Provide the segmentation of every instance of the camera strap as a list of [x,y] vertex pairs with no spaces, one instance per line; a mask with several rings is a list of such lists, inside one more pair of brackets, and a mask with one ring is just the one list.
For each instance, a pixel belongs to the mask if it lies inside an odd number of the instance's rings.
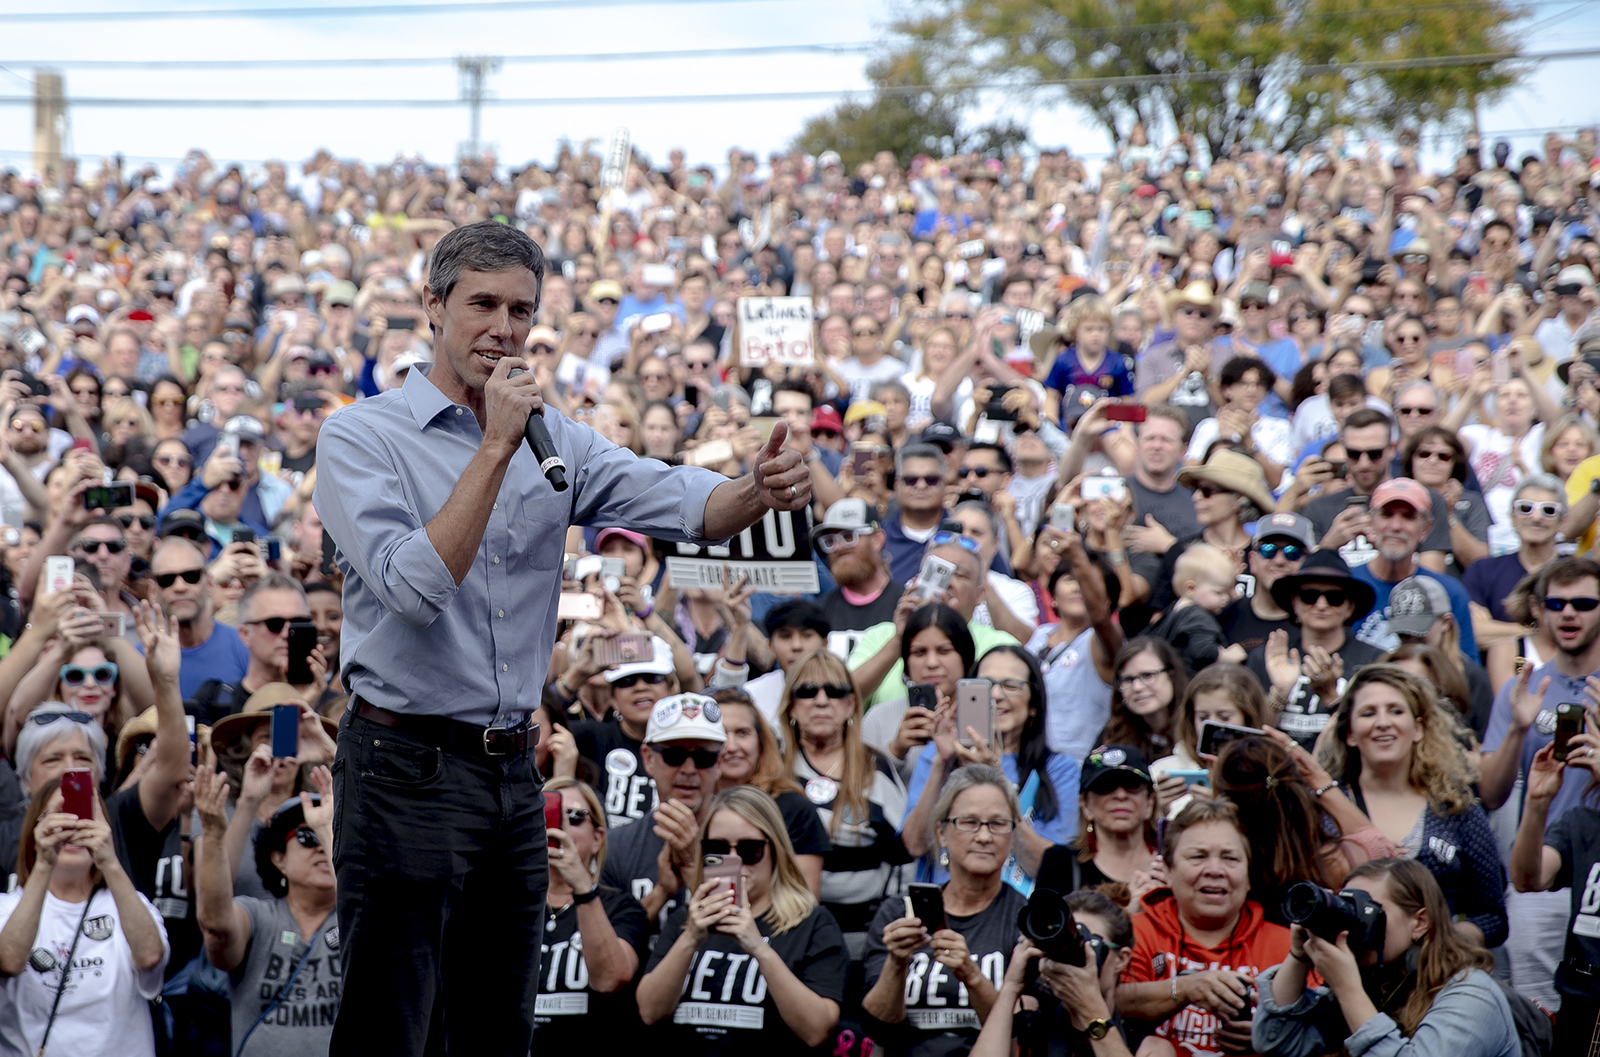
[[100,890],[97,885],[90,894],[73,935],[66,962],[61,968],[61,972],[45,1031],[35,1057],[42,1057],[55,1020],[71,968],[76,949],[81,938],[86,920],[95,895]]

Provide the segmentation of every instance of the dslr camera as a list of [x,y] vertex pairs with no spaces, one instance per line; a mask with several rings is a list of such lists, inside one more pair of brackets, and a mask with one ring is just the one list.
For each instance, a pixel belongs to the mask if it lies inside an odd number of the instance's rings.
[[1102,969],[1110,950],[1087,927],[1076,921],[1064,895],[1049,889],[1036,888],[1025,906],[1019,911],[1017,922],[1019,930],[1047,959],[1079,967],[1085,966],[1084,943],[1094,950],[1098,969]]
[[1287,920],[1300,925],[1319,938],[1334,944],[1341,932],[1348,932],[1348,945],[1352,952],[1381,951],[1386,940],[1386,915],[1381,905],[1361,889],[1345,889],[1336,893],[1310,882],[1301,881],[1291,886],[1286,892],[1282,909]]

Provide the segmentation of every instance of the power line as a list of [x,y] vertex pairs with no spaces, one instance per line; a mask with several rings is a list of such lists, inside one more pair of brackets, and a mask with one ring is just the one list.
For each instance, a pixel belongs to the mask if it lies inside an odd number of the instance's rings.
[[[245,60],[84,60],[80,59],[54,60],[25,59],[0,60],[0,70],[9,65],[36,65],[59,69],[145,69],[149,70],[283,68],[335,67],[339,68],[406,67],[456,64],[455,56],[422,56],[418,57],[329,58],[296,58]],[[800,53],[814,54],[864,52],[878,46],[878,42],[858,42],[797,44],[620,52],[533,54],[501,57],[506,64],[536,63],[547,64],[754,56]]]
[[785,0],[461,0],[448,2],[346,6],[135,10],[51,11],[8,13],[3,17],[7,23],[138,21],[255,18],[361,17],[478,12],[506,12],[522,10],[638,6],[670,6],[735,3],[789,2]]

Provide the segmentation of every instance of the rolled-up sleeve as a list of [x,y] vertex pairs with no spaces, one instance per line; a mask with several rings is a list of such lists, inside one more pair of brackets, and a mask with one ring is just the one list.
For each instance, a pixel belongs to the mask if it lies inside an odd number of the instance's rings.
[[323,425],[318,442],[318,483],[313,497],[317,513],[338,548],[338,555],[387,609],[409,627],[428,627],[448,608],[459,586],[428,536],[424,519],[397,482],[407,478],[395,465],[392,448],[353,415],[334,415]]
[[715,488],[730,479],[714,471],[692,467],[673,467],[654,459],[642,458],[605,440],[595,431],[556,414],[546,418],[558,430],[557,447],[574,452],[573,487],[576,494],[571,523],[594,527],[620,525],[660,540],[701,544],[707,542],[704,531],[706,506]]

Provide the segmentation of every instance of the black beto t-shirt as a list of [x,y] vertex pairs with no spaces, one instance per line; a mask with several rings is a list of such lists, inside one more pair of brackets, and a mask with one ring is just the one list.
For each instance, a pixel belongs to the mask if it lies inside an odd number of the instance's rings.
[[[931,946],[923,946],[911,956],[905,983],[906,1027],[915,1032],[905,1043],[909,1057],[926,1057],[967,1053],[982,1027],[965,988],[950,970],[933,958]],[[1003,981],[1008,959],[1019,938],[1016,916],[1027,900],[1015,889],[1005,884],[987,909],[966,917],[947,915],[948,927],[963,937],[982,974],[998,989]],[[864,987],[870,991],[882,973],[887,956],[883,933],[890,923],[907,915],[903,899],[884,899],[867,933]]]
[[1600,997],[1600,978],[1570,971],[1568,965],[1572,960],[1591,966],[1600,965],[1600,810],[1581,805],[1570,808],[1546,829],[1543,842],[1561,855],[1562,864],[1551,886],[1553,890],[1570,887],[1571,909],[1563,961],[1555,975],[1556,986],[1561,995],[1591,999]]
[[[657,880],[659,855],[666,841],[655,833],[652,819],[647,818],[635,825],[629,825],[608,834],[606,859],[599,880],[600,885],[623,890],[641,902],[652,892]],[[664,922],[677,907],[682,896],[681,891],[666,902],[662,908],[660,922]]]
[[1264,646],[1270,633],[1281,628],[1294,634],[1297,630],[1289,619],[1267,620],[1260,617],[1255,613],[1249,598],[1242,598],[1231,603],[1218,618],[1226,641],[1242,646],[1247,652]]
[[[1313,749],[1317,737],[1332,719],[1339,699],[1325,701],[1311,692],[1309,679],[1302,673],[1291,690],[1288,703],[1279,717],[1277,727],[1309,751]],[[1380,661],[1384,652],[1358,640],[1347,629],[1344,644],[1335,652],[1343,661],[1343,674],[1337,685],[1338,694],[1342,694],[1349,681],[1360,667]],[[1249,652],[1246,663],[1267,693],[1272,689],[1264,657],[1264,647],[1259,647]],[[1291,628],[1289,635],[1289,648],[1301,649],[1301,633],[1299,628]]]
[[619,721],[614,716],[604,721],[579,721],[570,726],[579,754],[592,761],[604,776],[603,798],[608,830],[615,831],[650,814],[658,803],[655,783],[645,771],[639,742],[629,737],[622,729]]
[[833,846],[815,808],[802,794],[788,791],[778,793],[774,800],[783,818],[795,855],[826,855],[833,850]]
[[[685,978],[681,996],[670,1023],[659,1025],[669,1031],[659,1052],[687,1055],[745,1055],[759,1050],[764,1055],[807,1054],[815,1052],[793,1034],[778,1011],[767,982],[755,959],[731,936],[710,933],[696,950]],[[839,925],[825,909],[815,906],[807,919],[782,934],[773,936],[765,919],[756,920],[760,932],[791,972],[813,993],[842,1004],[849,960]],[[677,940],[686,919],[687,907],[673,913],[655,947],[647,971],[655,968]]]
[[[585,940],[578,928],[576,907],[570,905],[560,910],[546,909],[547,926],[542,939],[534,1037],[539,1047],[555,1047],[548,1052],[580,1052],[594,1043],[596,1025],[603,1025],[608,1044],[633,1042],[641,1025],[632,984],[612,994],[591,991],[588,970],[583,954]],[[642,963],[647,956],[646,941],[649,930],[647,918],[638,901],[625,891],[601,885],[598,896],[616,936],[635,949]]]
[[149,899],[163,917],[171,949],[166,975],[168,980],[200,952],[203,941],[197,921],[195,901],[179,826],[181,819],[176,819],[160,831],[154,830],[145,814],[139,796],[139,784],[107,798],[106,808],[119,861],[139,892]]

